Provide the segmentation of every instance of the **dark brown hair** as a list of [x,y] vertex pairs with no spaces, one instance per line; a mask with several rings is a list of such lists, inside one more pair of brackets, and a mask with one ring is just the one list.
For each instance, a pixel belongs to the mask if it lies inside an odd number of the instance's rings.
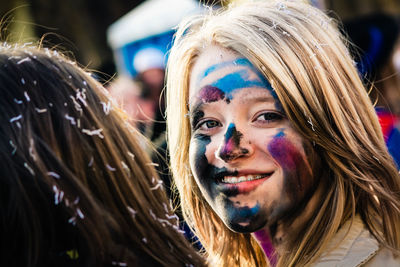
[[143,151],[140,142],[145,142],[137,131],[124,122],[123,113],[114,107],[105,90],[91,75],[53,50],[2,44],[0,48],[0,192],[0,232],[0,266],[61,266],[65,265],[94,266],[168,266],[203,265],[203,260],[190,246],[180,232],[176,218],[171,209],[161,183],[149,159]]

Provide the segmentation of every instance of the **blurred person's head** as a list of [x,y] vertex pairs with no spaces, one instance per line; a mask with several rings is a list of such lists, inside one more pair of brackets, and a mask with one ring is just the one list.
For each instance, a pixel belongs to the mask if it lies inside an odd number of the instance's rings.
[[202,261],[179,232],[179,227],[151,162],[138,144],[139,133],[124,121],[125,115],[111,103],[104,88],[80,67],[61,56],[56,51],[2,44],[0,48],[0,173],[0,214],[0,266],[9,266],[181,266],[188,264],[202,265]]
[[107,88],[111,96],[116,100],[118,105],[124,110],[129,117],[128,119],[130,123],[142,131],[146,125],[153,123],[154,116],[156,103],[149,98],[144,96],[142,84],[134,80],[130,77],[125,75],[119,75]]
[[135,79],[139,82],[142,87],[142,97],[150,99],[158,103],[160,96],[162,90],[164,85],[165,67],[164,63],[165,59],[165,55],[160,49],[153,47],[147,47],[139,50],[135,55],[133,61],[133,68],[137,71],[137,75]]

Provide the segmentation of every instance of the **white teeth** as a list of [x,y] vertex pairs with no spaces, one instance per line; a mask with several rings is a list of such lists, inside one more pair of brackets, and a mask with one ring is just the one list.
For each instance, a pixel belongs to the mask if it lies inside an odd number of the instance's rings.
[[233,184],[234,183],[238,183],[248,181],[250,181],[263,178],[269,175],[247,175],[245,176],[241,176],[237,177],[233,176],[227,176],[223,178],[222,182],[225,183],[229,183]]

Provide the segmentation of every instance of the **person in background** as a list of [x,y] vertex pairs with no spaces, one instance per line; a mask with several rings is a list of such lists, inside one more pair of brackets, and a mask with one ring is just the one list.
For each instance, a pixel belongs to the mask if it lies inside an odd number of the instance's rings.
[[393,15],[382,13],[372,13],[367,15],[362,15],[343,21],[343,31],[349,38],[353,45],[350,51],[357,64],[357,67],[365,85],[369,90],[370,97],[374,103],[388,149],[400,170],[400,72],[395,68],[394,55],[398,47],[400,39],[400,27],[398,19]]
[[77,65],[54,50],[3,43],[0,47],[0,173],[0,266],[204,266],[204,261],[193,249],[184,237],[151,161],[139,144],[145,138],[125,120],[127,116],[113,104],[103,86]]
[[346,46],[346,40],[339,32],[336,24],[320,10],[300,1],[247,1],[209,14],[193,17],[182,22],[178,28],[167,66],[167,122],[168,140],[173,176],[181,197],[182,210],[187,222],[194,230],[205,250],[209,262],[214,266],[400,266],[400,175],[387,149],[375,110]]

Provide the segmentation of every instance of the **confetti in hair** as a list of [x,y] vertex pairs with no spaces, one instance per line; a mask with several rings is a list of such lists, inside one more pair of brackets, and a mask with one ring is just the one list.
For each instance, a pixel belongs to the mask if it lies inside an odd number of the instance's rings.
[[36,112],[38,113],[42,113],[47,112],[47,109],[44,108],[44,109],[35,108]]
[[30,142],[29,153],[31,157],[35,162],[36,160],[37,159],[35,154],[34,151],[34,142],[32,138],[31,137]]
[[107,103],[103,102],[99,102],[102,104],[104,113],[107,115],[109,114],[111,109],[111,104],[109,100]]
[[150,188],[150,190],[157,190],[159,188],[164,189],[162,187],[163,181],[162,180],[158,180],[157,182],[157,186],[156,184],[155,186]]
[[23,101],[21,100],[17,100],[19,99],[14,98],[14,102],[18,104],[23,104]]
[[9,142],[13,149],[14,150],[10,153],[13,155],[16,153],[17,148],[13,143],[11,139]]
[[23,59],[22,59],[17,62],[17,64],[21,64],[25,62],[31,61],[32,60],[28,57],[27,57]]
[[115,266],[122,266],[123,267],[128,266],[127,263],[123,262],[112,261],[111,264]]
[[133,161],[135,157],[135,155],[129,151],[127,151],[127,153],[132,159]]
[[21,114],[15,117],[13,117],[10,119],[10,123],[15,122],[13,121],[17,121],[21,119],[22,119],[23,116]]
[[107,169],[114,172],[115,170],[116,172],[116,168],[112,167],[108,164],[106,164]]
[[82,128],[82,132],[90,136],[96,135],[102,139],[105,137],[100,133],[104,130],[100,128],[100,129],[93,130],[83,129]]
[[30,172],[32,176],[35,176],[35,173],[33,169],[25,162],[24,163],[24,167]]
[[137,211],[136,211],[132,208],[129,206],[127,206],[127,208],[132,217],[135,218],[136,214],[137,214]]
[[93,156],[92,156],[88,164],[88,167],[91,167],[93,164],[94,160]]
[[78,208],[77,207],[76,212],[79,217],[79,218],[84,219],[84,217],[85,217],[80,208]]
[[72,125],[76,125],[76,123],[75,118],[70,116],[67,114],[66,113],[65,117],[68,121],[69,120]]
[[60,179],[60,175],[54,172],[50,171],[51,172],[47,172],[47,176],[48,175],[57,179]]

